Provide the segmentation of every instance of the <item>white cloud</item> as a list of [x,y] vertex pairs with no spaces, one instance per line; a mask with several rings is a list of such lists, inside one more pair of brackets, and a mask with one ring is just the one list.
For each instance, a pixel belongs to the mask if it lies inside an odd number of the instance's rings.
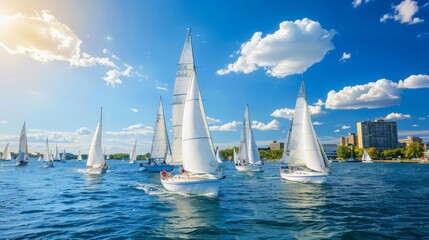
[[227,65],[225,69],[218,70],[216,73],[220,75],[231,73],[231,72],[248,74],[262,67],[267,74],[276,77],[283,77],[294,74],[303,73],[314,64],[323,60],[326,53],[334,48],[332,40],[336,33],[333,29],[329,31],[322,28],[319,22],[318,23],[306,18],[294,21],[285,21],[279,24],[279,29],[272,34],[268,34],[262,38],[262,32],[256,32],[249,41],[242,44],[238,52],[239,56],[236,62]]
[[266,124],[263,123],[258,121],[252,121],[252,128],[255,129],[263,131],[270,130],[279,130],[281,126],[279,122],[275,119],[270,122]]
[[105,48],[101,51],[105,54],[109,53],[109,50],[106,48]]
[[1,124],[6,124],[9,123],[5,120],[2,120],[0,123]]
[[162,87],[158,86],[156,88],[159,90],[163,91],[168,92],[168,89],[166,87]]
[[384,116],[384,120],[397,120],[410,119],[411,117],[411,115],[407,114],[397,113],[393,113],[393,112],[389,114],[385,117]]
[[392,7],[394,10],[394,14],[384,14],[382,18],[381,17],[380,22],[385,22],[389,19],[394,19],[392,20],[398,21],[403,24],[406,23],[411,25],[412,24],[420,23],[424,21],[424,20],[417,17],[412,17],[418,12],[419,8],[416,1],[408,0],[404,0],[399,4],[397,5]]
[[212,118],[207,116],[208,125],[209,124],[213,124],[222,122],[220,121],[222,120]]
[[123,76],[130,77],[131,75],[131,70],[133,70],[133,67],[127,64],[124,64],[126,68],[122,73]]
[[44,142],[47,136],[49,138],[49,142],[60,143],[71,143],[76,142],[78,133],[76,134],[72,132],[56,132],[43,130],[33,129],[29,129],[27,133],[28,141],[31,142]]
[[138,109],[134,108],[129,109],[134,112],[138,112]]
[[426,117],[420,117],[417,119],[422,120],[426,120]]
[[341,127],[344,131],[346,129],[350,129],[350,126],[348,125],[344,125]]
[[414,127],[418,127],[420,125],[414,124],[410,126]]
[[312,123],[314,124],[312,125],[318,126],[322,125],[325,123],[316,121]]
[[400,80],[398,84],[400,89],[401,88],[413,89],[420,88],[429,88],[429,75],[417,74],[419,75],[411,75],[405,79],[404,80]]
[[74,134],[79,135],[87,135],[91,133],[92,132],[89,128],[85,127],[82,127],[80,128],[74,132]]
[[337,129],[333,131],[336,133],[340,132],[340,129]]
[[398,133],[399,136],[418,136],[429,135],[429,130],[399,130]]
[[241,122],[234,121],[232,122],[231,122],[224,124],[220,126],[211,126],[208,128],[212,131],[237,131],[238,128],[241,123]]
[[[353,0],[352,4],[354,8],[355,8],[361,5],[363,1],[361,0]],[[366,0],[363,2],[367,3],[371,0]]]
[[106,72],[106,75],[108,76],[101,78],[106,81],[106,85],[111,85],[113,87],[117,84],[122,84],[122,79],[121,81],[120,77],[123,76],[121,72],[120,71],[116,69],[113,69]]
[[121,60],[117,55],[113,54],[111,56],[112,58],[117,60]]
[[40,12],[36,11],[35,16],[27,16],[20,13],[13,16],[1,16],[2,28],[0,32],[0,46],[4,48],[9,54],[16,54],[27,55],[40,62],[61,61],[69,62],[70,66],[87,67],[92,66],[96,64],[114,67],[116,65],[107,58],[93,57],[86,53],[81,53],[81,44],[82,42],[70,28],[56,19],[49,11],[45,10]]
[[[276,109],[270,116],[288,119],[291,120],[293,117],[295,109],[286,108],[282,108],[280,109]],[[327,112],[322,110],[322,106],[324,105],[323,101],[321,99],[317,99],[319,100],[313,105],[309,105],[308,107],[311,115],[314,116],[319,116],[324,114]]]
[[344,61],[351,59],[351,53],[349,53],[343,52],[341,59],[338,61],[342,62],[346,62]]
[[104,38],[109,41],[113,41],[113,37],[109,35],[108,35]]
[[152,127],[144,125],[145,124],[134,124],[136,125],[132,125],[126,128],[123,128],[122,131],[106,131],[106,134],[109,135],[117,136],[122,135],[148,135],[153,134],[153,130],[154,131]]

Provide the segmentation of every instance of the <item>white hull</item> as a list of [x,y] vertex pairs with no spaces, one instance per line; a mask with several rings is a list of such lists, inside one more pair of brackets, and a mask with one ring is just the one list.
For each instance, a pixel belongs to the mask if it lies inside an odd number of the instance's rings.
[[327,173],[320,173],[301,171],[291,173],[289,172],[281,172],[281,177],[287,180],[298,182],[321,183],[322,183],[326,182],[327,178],[330,175]]
[[135,164],[137,162],[133,161],[128,162],[131,164]]
[[362,163],[373,163],[373,161],[369,160],[371,161],[364,161],[363,159]]
[[147,165],[143,165],[146,171],[147,170],[149,172],[160,172],[164,170],[167,170],[165,171],[169,172],[173,171],[174,167],[175,166],[171,165],[164,164],[162,165],[152,165],[154,166]]
[[209,196],[213,197],[217,197],[221,180],[217,178],[209,178],[189,179],[185,177],[180,179],[176,177],[171,177],[167,179],[161,179],[161,182],[165,189],[171,192],[186,194],[201,195]]
[[102,174],[107,172],[107,168],[103,167],[90,167],[88,168],[86,173],[91,174]]
[[258,172],[262,172],[263,170],[263,165],[236,165],[237,172],[238,171],[245,171]]

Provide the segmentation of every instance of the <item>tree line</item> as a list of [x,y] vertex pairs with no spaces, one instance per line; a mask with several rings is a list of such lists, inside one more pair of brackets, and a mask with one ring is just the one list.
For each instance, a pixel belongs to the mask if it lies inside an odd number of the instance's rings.
[[[405,159],[419,158],[423,157],[424,145],[420,143],[414,142],[403,148],[388,149],[386,150],[380,151],[373,147],[366,149],[371,158],[382,158],[386,159],[399,158],[407,158]],[[344,146],[339,146],[337,149],[337,157],[342,159],[357,158],[361,158],[363,154],[363,148]]]

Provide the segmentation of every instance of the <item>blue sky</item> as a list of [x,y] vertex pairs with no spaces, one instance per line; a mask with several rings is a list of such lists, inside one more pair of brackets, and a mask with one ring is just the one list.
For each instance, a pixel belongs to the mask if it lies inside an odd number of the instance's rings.
[[139,154],[150,151],[152,137],[159,96],[162,95],[168,127],[171,131],[171,102],[177,65],[186,35],[186,28],[192,28],[194,55],[201,90],[215,145],[225,148],[239,145],[240,126],[247,102],[256,140],[259,146],[265,146],[273,140],[284,141],[301,80],[305,79],[307,96],[317,133],[323,143],[338,143],[338,138],[356,130],[356,122],[381,118],[398,121],[399,139],[413,134],[429,141],[429,123],[426,99],[429,92],[429,7],[428,1],[397,0],[393,1],[372,0],[304,1],[101,1],[6,1],[0,0],[0,95],[2,110],[0,114],[0,149],[9,141],[14,152],[17,148],[18,137],[23,121],[27,123],[30,151],[42,151],[45,137],[49,136],[51,146],[65,147],[69,152],[87,151],[98,120],[99,108],[103,105],[103,143],[109,152],[130,152],[136,138]]

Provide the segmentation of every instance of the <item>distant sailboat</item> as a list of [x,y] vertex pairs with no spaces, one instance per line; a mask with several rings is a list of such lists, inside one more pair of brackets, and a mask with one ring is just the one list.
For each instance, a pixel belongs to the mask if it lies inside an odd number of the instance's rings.
[[[186,98],[183,110],[183,120],[181,128],[182,141],[181,145],[182,149],[182,156],[183,168],[181,172],[173,176],[171,176],[164,171],[161,174],[161,182],[165,189],[169,191],[180,193],[204,195],[213,196],[217,197],[222,177],[222,175],[219,171],[218,164],[215,157],[213,145],[201,96],[198,84],[195,68],[191,71],[185,73],[190,73],[190,81],[187,89]],[[188,55],[192,58],[191,33],[189,30],[184,48],[189,47],[189,51]],[[183,56],[182,52],[181,61]],[[189,45],[186,44],[189,41]]]
[[364,152],[362,158],[362,163],[373,163],[373,162],[370,156],[364,148]]
[[302,82],[296,102],[295,111],[291,125],[288,138],[286,153],[287,164],[288,168],[284,169],[280,169],[281,176],[288,180],[300,182],[305,182],[324,183],[331,172],[331,167],[322,147],[314,130],[306,98],[304,82]]
[[24,122],[20,136],[19,145],[19,149],[18,154],[16,160],[16,165],[19,166],[23,166],[28,164],[29,163],[28,148],[27,142],[26,129],[25,122]]
[[81,150],[79,150],[77,158],[77,161],[82,161],[82,159]]
[[137,140],[135,140],[135,143],[132,150],[130,154],[130,159],[129,163],[131,164],[135,164],[137,155],[136,154],[136,148]]
[[169,172],[173,170],[175,166],[170,165],[171,161],[171,155],[172,155],[170,147],[166,125],[164,113],[163,109],[162,98],[160,97],[157,115],[155,125],[154,134],[152,142],[150,157],[147,164],[141,164],[145,168],[141,170],[146,170],[150,172],[160,172],[164,170]]
[[61,162],[66,162],[66,152],[64,147],[63,153],[61,158]]
[[4,150],[2,154],[2,160],[6,161],[10,161],[12,159],[10,150],[9,149],[9,143],[7,143]]
[[43,156],[39,155],[38,161],[42,161],[42,157]]
[[237,152],[236,153],[235,148],[233,148],[233,161],[236,166],[239,162]]
[[220,172],[224,173],[225,167],[225,162],[220,152],[220,151],[219,147],[216,147],[215,153],[216,159],[218,163]]
[[100,119],[95,132],[89,152],[87,162],[87,168],[88,168],[87,172],[91,174],[97,174],[106,173],[108,167],[105,163],[105,161],[102,146],[101,148],[102,132],[102,109],[101,107]]
[[61,161],[60,155],[58,149],[58,145],[57,147],[56,145],[55,150],[53,158],[53,161]]
[[236,169],[239,171],[249,171],[256,172],[263,171],[263,165],[260,160],[258,149],[254,139],[253,134],[251,127],[248,106],[246,106],[243,123],[241,132],[240,145],[238,156],[238,164],[236,164]]
[[47,168],[49,168],[54,167],[53,163],[53,159],[51,157],[49,149],[48,140],[48,136],[46,139],[45,147],[45,151],[43,155],[43,159],[42,159],[45,163],[44,167]]

